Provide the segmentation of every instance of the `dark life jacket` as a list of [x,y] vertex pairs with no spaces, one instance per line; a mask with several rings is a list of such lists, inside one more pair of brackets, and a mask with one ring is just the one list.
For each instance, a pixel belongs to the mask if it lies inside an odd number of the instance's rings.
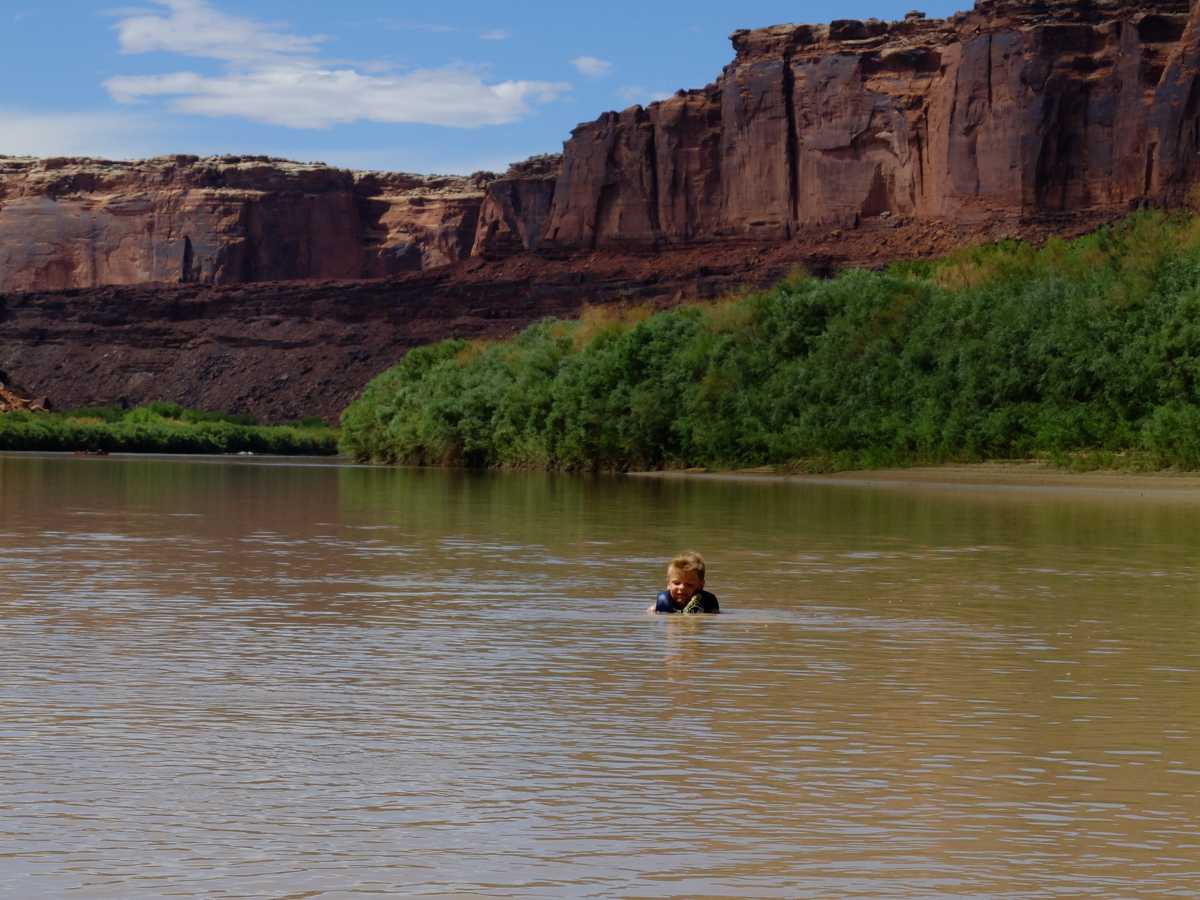
[[720,612],[717,597],[713,594],[701,588],[689,601],[682,610],[677,609],[672,602],[669,592],[664,590],[658,594],[654,613],[680,613],[691,614],[695,613],[716,614]]

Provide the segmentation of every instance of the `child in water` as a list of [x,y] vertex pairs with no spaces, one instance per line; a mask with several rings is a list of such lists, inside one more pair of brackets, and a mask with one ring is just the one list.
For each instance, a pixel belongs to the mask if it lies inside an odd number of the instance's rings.
[[681,553],[671,560],[667,572],[668,578],[667,589],[659,593],[655,605],[649,608],[648,612],[663,614],[679,613],[686,614],[704,613],[719,614],[717,596],[703,589],[705,581],[705,563],[700,554],[689,551]]

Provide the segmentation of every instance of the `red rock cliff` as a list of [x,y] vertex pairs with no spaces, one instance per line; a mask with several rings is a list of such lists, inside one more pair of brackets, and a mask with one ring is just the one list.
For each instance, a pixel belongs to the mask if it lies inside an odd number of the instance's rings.
[[608,114],[577,128],[569,141],[543,240],[548,246],[587,247],[682,242],[734,236],[787,239],[816,226],[850,226],[883,215],[968,222],[1125,208],[1140,201],[1177,202],[1200,172],[1196,151],[1200,146],[1200,7],[1190,15],[1188,0],[1046,0],[1039,2],[980,0],[973,11],[938,21],[913,12],[901,23],[836,21],[827,26],[789,25],[733,34],[736,57],[714,84],[651,105]]
[[787,240],[884,219],[966,224],[1027,221],[1044,215],[1094,216],[1143,202],[1178,203],[1200,175],[1200,6],[1191,14],[1188,0],[980,0],[972,11],[937,21],[912,12],[901,22],[836,21],[828,25],[784,25],[733,34],[734,60],[713,84],[651,105],[613,112],[575,129],[561,156],[537,157],[499,177],[485,173],[466,178],[361,173],[254,157],[171,157],[136,163],[0,158],[0,290],[45,290],[151,282],[231,283],[312,278],[373,278],[424,270],[478,256],[494,260],[528,251],[564,255],[602,247],[647,248],[730,239]]
[[316,164],[305,165],[260,157],[200,158],[182,155],[130,163],[80,159],[0,158],[0,290],[49,290],[155,282],[234,283],[286,279],[329,278],[375,278],[453,263],[470,255],[488,176],[446,177],[350,172]]
[[[948,252],[963,241],[1079,233],[1142,203],[1182,202],[1200,177],[1200,13],[1181,0],[1046,0],[1040,3],[986,1],[952,19],[791,25],[734,34],[735,59],[712,86],[609,115],[577,128],[561,157],[536,158],[498,177],[444,178],[359,173],[252,158],[171,158],[135,163],[0,158],[0,367],[57,406],[162,399],[278,420],[315,412],[332,419],[369,379],[415,345],[450,336],[499,336],[546,315],[567,315],[614,298],[665,305],[769,283],[799,264],[814,273]],[[177,286],[63,288],[182,281]]]

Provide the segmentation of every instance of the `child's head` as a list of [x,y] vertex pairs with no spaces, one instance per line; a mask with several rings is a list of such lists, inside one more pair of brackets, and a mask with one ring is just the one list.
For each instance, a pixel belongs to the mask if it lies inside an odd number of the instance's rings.
[[700,554],[689,551],[678,554],[670,563],[667,570],[668,580],[667,588],[672,600],[676,602],[688,602],[705,584],[705,562]]

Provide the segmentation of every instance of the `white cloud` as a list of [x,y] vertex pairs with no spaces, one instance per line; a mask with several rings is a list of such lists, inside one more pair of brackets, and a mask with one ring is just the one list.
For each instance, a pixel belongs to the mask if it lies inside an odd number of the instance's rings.
[[38,113],[14,109],[0,109],[0,152],[10,155],[47,157],[62,156],[87,156],[115,159],[135,159],[167,152],[167,138],[156,121],[142,115],[121,113],[111,114],[79,112],[65,113]]
[[271,25],[236,16],[227,15],[209,6],[205,0],[153,0],[170,11],[166,15],[147,12],[129,15],[116,23],[121,52],[129,54],[152,52],[166,52],[233,62],[255,62],[271,56],[289,57],[313,55],[324,38],[320,36],[297,36]]
[[492,41],[501,41],[509,39],[512,35],[510,29],[498,28],[488,30],[483,32],[479,35],[480,39]]
[[665,100],[673,96],[673,91],[654,90],[641,86],[622,86],[617,93],[622,99],[629,103],[647,104],[652,102]]
[[487,84],[480,69],[464,66],[422,69],[388,75],[377,65],[354,66],[321,59],[316,52],[322,38],[292,35],[278,27],[220,13],[203,0],[152,0],[167,11],[161,14],[142,12],[127,15],[116,24],[123,52],[165,51],[225,62],[225,71],[215,75],[186,71],[109,78],[104,84],[114,99],[125,104],[164,98],[172,111],[215,117],[229,116],[295,128],[322,128],[361,120],[388,123],[416,123],[463,127],[513,123],[531,114],[535,104],[552,102],[570,89],[567,83],[517,80]]
[[429,23],[406,20],[383,19],[386,28],[393,30],[402,30],[436,34],[451,33],[458,30],[455,26],[437,23]]
[[531,113],[533,104],[550,102],[570,89],[568,84],[531,81],[510,81],[487,85],[475,70],[458,67],[413,71],[400,76],[385,77],[361,74],[353,70],[291,65],[274,66],[212,77],[186,72],[152,76],[123,76],[104,82],[114,99],[127,103],[150,97],[172,97],[171,110],[214,117],[231,116],[296,128],[320,128],[362,120],[389,123],[421,123],[457,127],[473,127],[515,122]]
[[580,56],[571,60],[572,63],[579,72],[590,77],[601,77],[610,74],[613,68],[612,63],[595,57],[587,56]]

